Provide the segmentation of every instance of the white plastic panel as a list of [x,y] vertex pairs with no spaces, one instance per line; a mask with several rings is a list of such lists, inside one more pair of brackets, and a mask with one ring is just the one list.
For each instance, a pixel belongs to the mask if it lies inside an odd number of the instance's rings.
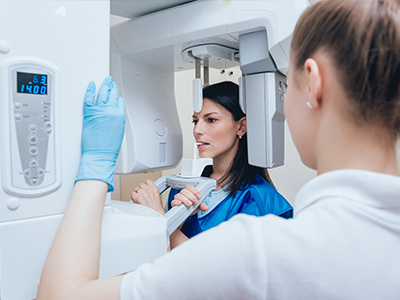
[[[81,154],[81,138],[83,114],[83,99],[88,83],[93,80],[98,91],[103,80],[109,73],[109,1],[0,1],[0,203],[0,299],[5,300],[35,299],[40,275],[54,236],[68,203],[73,188]],[[149,262],[166,252],[167,248],[165,217],[150,215],[143,216],[126,203],[110,206],[110,199],[108,195],[105,208],[102,237],[101,276],[116,275],[133,269],[144,262]],[[24,94],[22,98],[15,93],[15,75],[19,72],[48,75],[48,96]],[[33,186],[17,178],[28,168],[22,164],[35,158],[44,171],[43,180]],[[17,102],[33,107],[21,113],[22,119],[28,122],[21,133],[14,124],[24,122],[15,120],[17,114],[22,111]],[[47,129],[47,142],[37,133]],[[46,152],[46,158],[40,159],[34,156]],[[37,128],[28,129],[34,119]],[[157,124],[157,131],[162,134],[164,129]],[[29,151],[35,144],[38,150]],[[19,152],[24,153],[22,160]]]
[[284,124],[285,118],[283,110],[283,102],[286,91],[286,77],[278,73],[263,73],[259,74],[245,76],[246,92],[247,130],[249,150],[249,164],[266,168],[273,168],[284,164]]
[[[0,222],[30,218],[63,213],[67,205],[74,183],[81,153],[81,136],[83,112],[83,97],[88,83],[94,79],[98,89],[109,72],[109,7],[107,1],[0,1],[0,41],[9,45],[10,51],[6,53],[0,53],[0,141],[1,148],[0,173]],[[12,188],[11,173],[20,173],[18,164],[14,162],[11,172],[11,140],[13,123],[9,120],[15,115],[10,105],[13,97],[13,90],[10,79],[11,68],[21,68],[25,66],[33,67],[30,72],[43,71],[52,74],[52,104],[50,115],[54,135],[50,134],[45,171],[50,171],[49,159],[54,161],[54,180],[42,186]],[[13,149],[13,158],[17,155]],[[87,22],[87,18],[91,18],[91,22]],[[49,151],[49,147],[55,149]]]
[[121,96],[125,99],[127,115],[125,135],[117,162],[116,169],[116,174],[127,173],[134,173],[149,170],[163,169],[177,165],[182,157],[182,138],[181,129],[175,103],[174,84],[174,76],[173,72],[150,65],[125,58],[113,52],[111,74],[119,87]]
[[[299,16],[308,5],[308,1],[304,0],[291,1],[287,0],[275,1],[270,0],[262,1],[232,1],[216,0],[214,1],[197,1],[163,11],[141,17],[112,28],[112,73],[114,77],[119,77],[119,85],[122,89],[125,99],[138,98],[139,93],[155,93],[148,86],[156,86],[160,89],[167,89],[156,79],[163,73],[180,71],[194,68],[194,64],[184,52],[188,49],[200,49],[204,46],[212,44],[222,45],[231,49],[239,49],[239,35],[257,31],[266,31],[269,49],[274,48],[274,55],[277,59],[282,73],[286,72],[289,42],[279,42],[291,35]],[[143,160],[139,159],[138,148],[145,144],[143,138],[137,138],[140,134],[133,125],[128,125],[117,169],[120,173],[133,172],[149,169],[150,164],[143,164]],[[141,63],[158,72],[154,79],[142,82],[140,86],[136,83],[138,77],[134,70],[140,70]],[[233,67],[237,65],[237,53],[234,53],[234,61],[222,58],[213,66],[214,59],[209,59],[211,68],[220,68]],[[271,168],[273,160],[265,161],[267,156],[274,155],[276,159],[273,165],[277,166],[283,164],[283,158],[278,158],[275,154],[267,153],[262,161],[257,158],[253,162],[260,161],[260,166],[267,165]],[[282,138],[275,134],[273,148],[263,147],[266,151],[277,151],[284,152],[283,143],[278,143],[277,139],[283,140],[283,129]],[[249,142],[249,156],[257,155],[261,150],[256,143]],[[267,121],[273,124],[282,123],[283,115],[268,114],[268,117],[276,119]],[[132,111],[128,116],[128,124],[132,124],[141,117],[135,117],[132,103]],[[254,106],[257,110],[257,103],[253,103],[251,99],[246,98],[246,107]],[[158,156],[156,151],[147,146],[147,151],[153,155],[155,160]],[[264,106],[270,105],[269,101],[274,103],[270,95],[266,95]],[[265,128],[265,119],[253,120],[256,124],[263,123]],[[145,105],[140,104],[137,108],[144,112]],[[255,135],[260,133],[255,125]],[[164,164],[159,164],[156,168],[162,168]],[[136,85],[134,89],[128,85]],[[273,129],[277,133],[281,130]],[[260,118],[265,118],[264,113]],[[135,5],[134,0],[130,4]],[[121,72],[125,67],[126,71]],[[153,110],[158,109],[157,105]],[[141,125],[147,127],[145,123]],[[150,139],[150,134],[146,138]],[[145,112],[150,114],[154,112]]]

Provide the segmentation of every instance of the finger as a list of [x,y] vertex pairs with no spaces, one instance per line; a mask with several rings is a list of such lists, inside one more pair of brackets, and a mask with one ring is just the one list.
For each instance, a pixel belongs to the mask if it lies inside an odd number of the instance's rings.
[[138,199],[139,195],[137,193],[133,192],[132,191],[131,198],[134,203],[138,203]]
[[183,195],[184,196],[194,204],[197,204],[198,203],[198,199],[197,196],[192,193],[192,192],[185,188],[186,189],[181,190],[179,194]]
[[84,98],[84,105],[86,106],[90,106],[94,105],[95,94],[96,86],[95,88],[95,84],[92,80],[88,85]]
[[125,113],[125,102],[123,98],[121,97],[119,97],[118,100],[118,107],[121,111],[124,115]]
[[202,211],[204,211],[204,212],[208,210],[208,206],[203,202],[199,205],[199,209]]
[[174,200],[178,200],[182,202],[187,206],[188,206],[188,207],[193,205],[192,201],[187,198],[182,194],[180,193],[175,195]]
[[107,76],[104,80],[99,90],[98,98],[97,99],[97,105],[105,105],[108,101],[109,96],[109,92],[111,88],[112,82],[112,78],[111,76]]
[[110,87],[110,91],[108,97],[109,100],[108,101],[109,104],[112,105],[118,106],[119,96],[119,92],[116,84],[114,83],[116,82],[112,82],[111,86]]
[[159,191],[155,183],[151,180],[146,180],[146,183],[149,187],[154,193],[158,193],[159,195]]
[[208,209],[207,205],[206,204],[202,202],[201,204],[200,202],[200,204],[191,215],[195,215],[197,213],[201,210],[202,211],[207,211]]
[[201,194],[199,192],[193,185],[189,184],[184,188],[190,191],[191,193],[197,197],[197,199],[201,199]]
[[182,201],[178,200],[174,200],[171,202],[171,206],[173,206],[171,207],[178,206],[182,205]]
[[142,183],[138,186],[140,187],[139,192],[142,191],[146,191],[150,189],[150,188],[146,183]]

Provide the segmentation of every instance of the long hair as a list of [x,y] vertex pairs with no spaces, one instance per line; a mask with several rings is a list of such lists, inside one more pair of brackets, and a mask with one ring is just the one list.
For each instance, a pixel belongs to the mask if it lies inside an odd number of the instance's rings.
[[[238,149],[234,158],[230,166],[225,174],[219,181],[219,183],[229,180],[226,186],[228,192],[236,194],[238,190],[252,184],[255,180],[256,172],[264,179],[273,186],[274,186],[267,170],[262,168],[249,165],[248,160],[247,135],[246,133],[239,141]],[[203,88],[203,98],[206,98],[212,101],[216,104],[228,110],[231,114],[234,120],[238,121],[245,116],[239,105],[239,86],[232,82],[227,81],[207,86]],[[212,172],[212,167],[208,167],[203,171],[203,176],[210,176]]]

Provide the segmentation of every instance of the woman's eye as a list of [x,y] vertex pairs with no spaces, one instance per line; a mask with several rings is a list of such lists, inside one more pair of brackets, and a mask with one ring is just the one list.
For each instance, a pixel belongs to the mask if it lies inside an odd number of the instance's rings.
[[208,118],[208,122],[211,123],[215,122],[217,120],[213,118]]
[[195,126],[196,125],[198,121],[196,120],[192,120],[192,122]]

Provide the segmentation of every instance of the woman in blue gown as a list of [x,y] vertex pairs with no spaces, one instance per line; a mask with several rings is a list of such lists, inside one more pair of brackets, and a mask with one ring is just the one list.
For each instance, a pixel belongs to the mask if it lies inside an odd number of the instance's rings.
[[[246,117],[239,105],[239,86],[231,82],[223,82],[204,87],[203,92],[203,106],[201,111],[193,114],[193,121],[194,125],[193,134],[198,146],[199,156],[203,158],[213,158],[213,166],[206,167],[202,175],[217,180],[217,189],[209,194],[196,212],[185,221],[182,226],[173,233],[170,238],[172,249],[186,240],[227,220],[239,213],[257,216],[262,216],[268,214],[273,214],[287,218],[292,218],[292,207],[281,194],[277,192],[270,178],[267,170],[249,165],[247,151],[247,127]],[[152,181],[148,180],[137,187],[131,195],[134,202],[148,206],[164,214],[157,188]],[[184,204],[188,206],[196,203],[202,197],[191,184],[181,191],[171,189],[167,205],[169,209],[173,206]]]

